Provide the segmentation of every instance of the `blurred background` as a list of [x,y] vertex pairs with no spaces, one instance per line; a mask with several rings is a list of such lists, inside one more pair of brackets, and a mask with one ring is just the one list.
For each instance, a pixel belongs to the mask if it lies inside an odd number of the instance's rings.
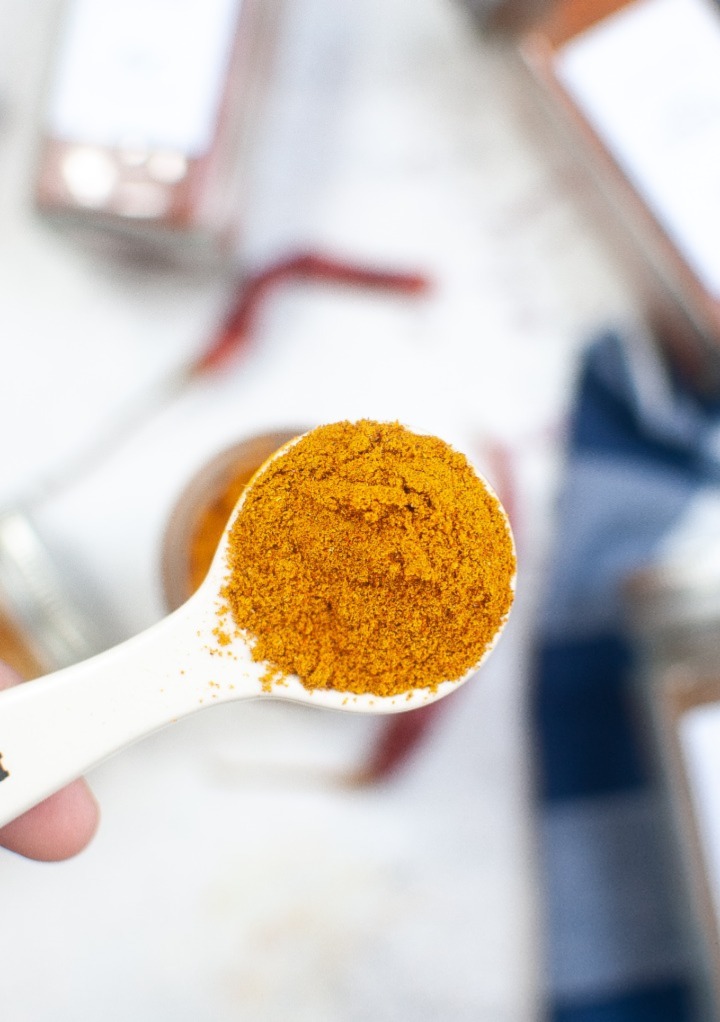
[[[123,3],[0,0],[0,336],[5,367],[0,375],[0,653],[29,678],[137,633],[183,599],[192,530],[206,500],[227,486],[234,458],[215,459],[230,447],[242,462],[251,439],[344,418],[396,419],[454,442],[484,471],[509,507],[520,553],[517,605],[502,642],[477,679],[431,714],[420,711],[401,724],[349,719],[259,703],[206,710],[99,766],[89,779],[104,809],[101,829],[91,848],[70,863],[40,866],[5,853],[0,870],[3,939],[0,1009],[8,1022],[31,1020],[371,1020],[532,1022],[548,1013],[546,861],[540,853],[534,688],[540,618],[548,614],[548,589],[578,376],[597,336],[640,336],[649,359],[682,366],[689,394],[714,395],[717,303],[696,264],[677,254],[671,232],[646,210],[642,178],[626,173],[596,124],[589,127],[563,60],[564,47],[624,5],[465,4],[460,0],[283,0]],[[603,986],[598,977],[564,990],[558,1021],[591,1018],[563,1013]],[[702,124],[718,126],[717,108],[708,103]]]

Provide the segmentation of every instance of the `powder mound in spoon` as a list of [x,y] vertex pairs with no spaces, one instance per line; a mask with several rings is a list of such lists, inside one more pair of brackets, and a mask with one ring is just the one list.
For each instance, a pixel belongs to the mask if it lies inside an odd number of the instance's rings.
[[365,420],[324,425],[312,430],[262,470],[254,480],[228,535],[228,575],[223,593],[235,625],[251,639],[254,659],[269,662],[268,684],[295,673],[306,688],[391,696],[461,678],[481,659],[507,617],[512,602],[515,561],[513,541],[504,511],[463,456],[437,437],[414,434],[399,424]]

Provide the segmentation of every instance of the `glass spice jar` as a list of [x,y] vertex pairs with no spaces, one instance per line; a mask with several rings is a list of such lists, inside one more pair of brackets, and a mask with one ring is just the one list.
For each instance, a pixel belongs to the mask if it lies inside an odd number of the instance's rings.
[[44,215],[123,252],[171,256],[179,261],[222,258],[231,252],[246,197],[251,154],[267,86],[281,0],[124,0],[69,0],[65,6],[45,102],[35,192],[36,205]]
[[668,838],[668,855],[674,866],[676,916],[684,926],[683,939],[694,974],[694,994],[700,1006],[698,1017],[715,1019],[720,1011],[720,923],[716,912],[693,804],[694,800],[682,738],[683,714],[705,704],[720,703],[720,536],[712,525],[709,533],[703,529],[686,538],[671,551],[631,575],[625,588],[629,617],[636,642],[637,664],[637,705],[651,763],[655,764]]
[[720,673],[720,536],[713,542],[705,542],[696,552],[685,551],[636,572],[628,582],[627,590],[634,626],[649,662],[647,667],[655,677],[680,667],[693,674]]

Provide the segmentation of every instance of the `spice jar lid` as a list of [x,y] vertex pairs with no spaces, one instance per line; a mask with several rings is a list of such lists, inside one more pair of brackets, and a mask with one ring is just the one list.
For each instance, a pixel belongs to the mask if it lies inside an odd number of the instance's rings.
[[35,668],[35,673],[44,673],[75,663],[96,653],[101,647],[100,632],[77,605],[64,582],[62,575],[29,517],[20,510],[8,510],[0,513],[0,605],[5,616],[12,624],[12,630],[27,649],[27,659]]

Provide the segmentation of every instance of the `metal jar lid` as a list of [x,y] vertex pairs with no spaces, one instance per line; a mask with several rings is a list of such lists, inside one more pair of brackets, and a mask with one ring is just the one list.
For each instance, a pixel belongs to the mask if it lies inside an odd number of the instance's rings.
[[80,608],[69,591],[61,573],[29,517],[21,510],[0,511],[0,613],[13,624],[13,629],[21,638],[39,672],[44,673],[75,663],[99,651],[103,644],[97,627]]

